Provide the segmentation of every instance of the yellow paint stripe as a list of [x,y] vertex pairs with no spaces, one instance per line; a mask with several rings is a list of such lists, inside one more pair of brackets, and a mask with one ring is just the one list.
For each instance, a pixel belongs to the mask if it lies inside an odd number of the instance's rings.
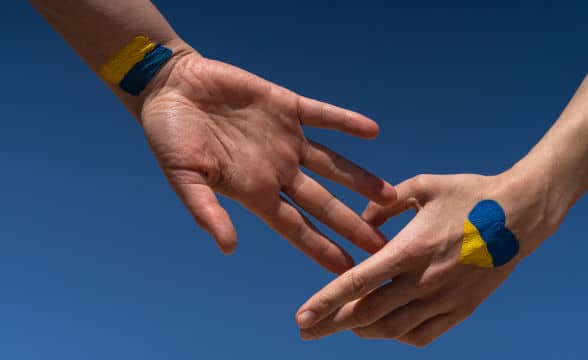
[[494,266],[492,257],[488,250],[486,243],[482,238],[478,230],[469,220],[465,220],[464,227],[464,234],[462,246],[460,254],[460,258],[459,263],[467,265],[474,265],[485,268],[493,268]]
[[136,36],[133,40],[123,47],[120,51],[101,67],[99,73],[106,81],[112,84],[119,84],[130,70],[138,63],[144,59],[145,55],[152,51],[157,45],[145,36]]

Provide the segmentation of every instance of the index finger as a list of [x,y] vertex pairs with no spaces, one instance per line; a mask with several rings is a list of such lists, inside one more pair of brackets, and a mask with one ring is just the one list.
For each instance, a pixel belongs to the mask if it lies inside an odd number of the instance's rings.
[[405,262],[400,251],[397,250],[392,243],[390,243],[377,253],[373,255],[360,264],[341,275],[311,297],[297,312],[296,319],[298,326],[302,329],[307,329],[324,319],[343,305],[364,296],[374,289],[378,287],[384,282],[397,276],[403,273],[405,266]]
[[298,102],[298,115],[300,122],[304,125],[327,129],[337,130],[358,137],[371,139],[376,137],[379,132],[379,127],[376,122],[358,113],[312,99],[300,96]]
[[395,188],[388,183],[330,149],[313,141],[309,141],[302,160],[302,165],[319,175],[330,180],[337,182],[379,204],[385,205],[396,201],[397,195]]
[[411,251],[406,251],[417,235],[418,223],[418,217],[415,217],[400,233],[382,249],[361,263],[340,276],[311,297],[297,312],[296,321],[301,329],[308,329],[324,319],[343,305],[364,296],[387,281],[412,270],[420,265]]
[[352,301],[363,296],[384,282],[397,274],[399,270],[392,267],[385,247],[362,263],[346,272],[311,297],[300,309],[297,313],[296,319],[299,327],[303,329],[311,327],[318,322],[325,318],[337,309],[348,302]]

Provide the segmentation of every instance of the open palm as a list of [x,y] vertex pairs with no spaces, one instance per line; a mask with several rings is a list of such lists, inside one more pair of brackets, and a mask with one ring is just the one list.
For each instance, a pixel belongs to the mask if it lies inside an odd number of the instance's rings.
[[339,247],[322,234],[285,198],[284,194],[314,217],[366,251],[375,252],[385,244],[385,238],[373,227],[364,221],[317,182],[300,170],[301,165],[324,177],[338,182],[378,203],[394,202],[396,195],[393,187],[328,149],[305,138],[301,125],[339,130],[355,136],[371,138],[377,135],[379,127],[372,121],[356,113],[303,97],[233,66],[203,58],[195,54],[189,54],[176,61],[163,84],[148,99],[143,107],[142,122],[149,143],[171,185],[199,224],[212,235],[222,250],[228,253],[234,250],[236,243],[236,232],[226,211],[219,204],[214,192],[220,193],[237,201],[256,214],[295,246],[331,271],[341,273],[353,265],[352,259]]

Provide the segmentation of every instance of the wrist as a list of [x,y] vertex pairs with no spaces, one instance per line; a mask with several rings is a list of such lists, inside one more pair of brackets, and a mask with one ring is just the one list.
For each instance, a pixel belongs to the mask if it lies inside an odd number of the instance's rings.
[[559,190],[555,189],[538,168],[536,173],[519,165],[514,167],[495,177],[493,198],[501,204],[505,211],[507,228],[514,233],[519,242],[520,250],[517,256],[519,260],[529,255],[536,249],[552,234],[558,229],[565,216],[569,207],[557,200],[560,196]]
[[586,191],[584,182],[579,177],[580,173],[569,170],[564,172],[558,165],[557,154],[550,153],[544,149],[535,149],[510,169],[495,177],[497,182],[496,186],[497,192],[496,196],[505,207],[508,227],[515,233],[520,243],[520,258],[524,258],[537,248],[551,235],[558,229],[572,206]]
[[123,91],[118,87],[114,86],[110,86],[113,91],[138,122],[142,125],[141,115],[144,107],[149,101],[160,93],[167,83],[169,78],[178,62],[187,55],[198,57],[202,57],[196,50],[191,47],[180,38],[173,38],[160,44],[172,51],[172,55],[169,59],[157,72],[142,92],[137,96],[131,95]]
[[509,170],[496,177],[499,181],[497,198],[504,204],[510,229],[516,234],[521,246],[521,256],[526,256],[536,248],[559,227],[570,208],[585,194],[588,188],[588,79],[582,84],[558,120],[541,141],[533,148],[531,152]]

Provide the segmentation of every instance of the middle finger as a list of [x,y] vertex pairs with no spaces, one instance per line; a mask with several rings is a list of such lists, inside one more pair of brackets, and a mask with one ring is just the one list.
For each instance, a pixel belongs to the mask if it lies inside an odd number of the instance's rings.
[[321,222],[369,253],[374,253],[381,249],[386,243],[386,238],[381,232],[367,223],[362,218],[333,195],[315,180],[300,171],[291,184],[283,190],[292,200]]

